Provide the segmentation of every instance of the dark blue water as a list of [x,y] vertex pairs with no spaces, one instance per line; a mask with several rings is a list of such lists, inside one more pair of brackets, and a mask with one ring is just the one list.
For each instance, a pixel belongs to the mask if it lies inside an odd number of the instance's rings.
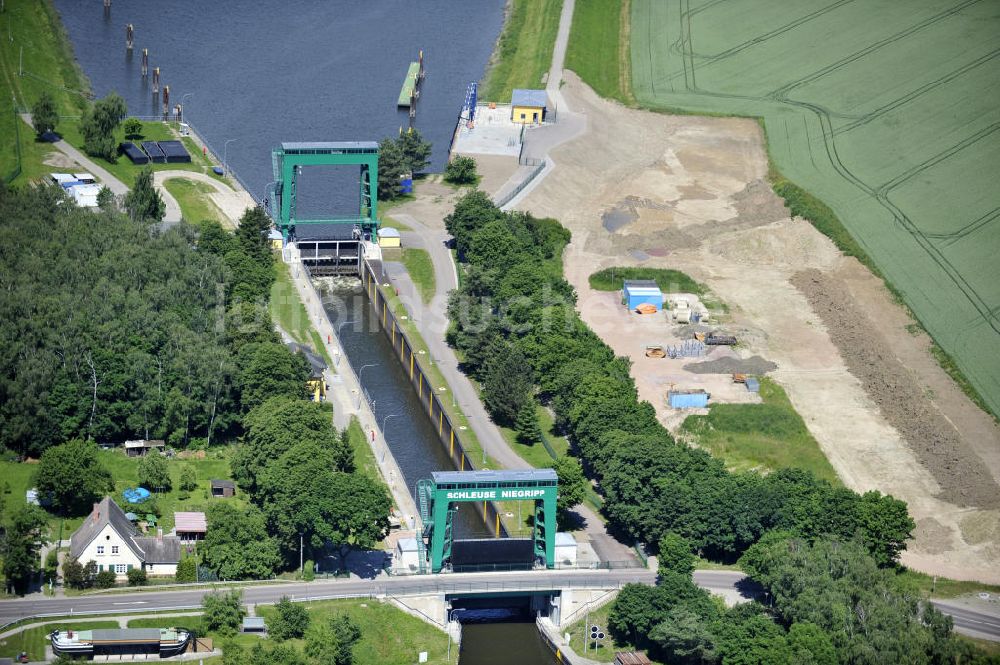
[[[379,140],[408,124],[407,113],[397,110],[396,101],[408,64],[424,49],[426,74],[414,124],[434,146],[432,171],[441,169],[468,83],[481,78],[502,24],[504,0],[380,0],[371,3],[358,0],[256,0],[252,2],[189,0],[162,2],[114,0],[109,18],[98,0],[55,0],[80,62],[98,97],[114,90],[123,96],[132,115],[152,115],[161,112],[141,74],[141,49],[150,49],[150,69],[160,67],[162,84],[171,86],[171,105],[184,101],[186,115],[221,158],[226,139],[238,139],[228,145],[228,162],[257,198],[272,179],[270,149],[285,141]],[[134,56],[126,57],[125,24],[135,25]]]

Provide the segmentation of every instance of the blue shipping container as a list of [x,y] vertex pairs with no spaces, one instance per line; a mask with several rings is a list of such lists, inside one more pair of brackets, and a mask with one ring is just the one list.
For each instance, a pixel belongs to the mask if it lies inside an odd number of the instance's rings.
[[707,407],[710,394],[701,390],[700,392],[672,392],[668,393],[668,403],[673,408],[702,408]]

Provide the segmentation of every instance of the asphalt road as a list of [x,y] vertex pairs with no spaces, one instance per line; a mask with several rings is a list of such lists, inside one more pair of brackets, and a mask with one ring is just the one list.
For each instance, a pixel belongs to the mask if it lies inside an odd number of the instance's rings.
[[[543,571],[457,574],[407,577],[379,577],[373,580],[351,579],[319,580],[309,583],[281,583],[243,587],[244,601],[249,604],[275,604],[283,595],[298,600],[317,600],[348,596],[401,596],[440,593],[547,590],[574,587],[617,587],[630,582],[653,584],[656,574],[644,568],[605,571]],[[31,616],[95,613],[123,613],[136,614],[165,610],[179,610],[199,607],[203,596],[209,590],[201,589],[94,594],[71,597],[33,597],[0,601],[0,624]],[[1000,641],[1000,610],[995,614],[982,612],[953,601],[932,601],[939,609],[952,617],[956,631],[978,638]],[[698,570],[694,575],[696,584],[714,593],[751,598],[758,591],[741,572],[733,571]]]

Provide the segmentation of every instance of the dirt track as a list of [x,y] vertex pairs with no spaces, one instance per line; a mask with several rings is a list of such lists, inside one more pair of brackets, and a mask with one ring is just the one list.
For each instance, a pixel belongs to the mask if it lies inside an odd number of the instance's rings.
[[[574,234],[565,256],[566,276],[577,290],[582,318],[618,351],[632,356],[640,395],[654,403],[662,422],[677,422],[663,405],[661,387],[644,380],[642,349],[625,347],[607,296],[590,290],[586,279],[595,270],[616,265],[638,265],[679,269],[704,283],[732,309],[727,327],[737,328],[749,355],[758,355],[779,365],[771,375],[781,384],[845,484],[858,492],[876,488],[906,501],[918,527],[903,562],[928,573],[1000,583],[1000,485],[1000,432],[993,420],[974,407],[929,355],[927,336],[909,333],[906,313],[894,303],[883,285],[856,261],[842,256],[828,239],[803,220],[793,220],[766,182],[767,165],[760,129],[754,121],[664,115],[632,110],[599,98],[568,71],[562,92],[573,110],[587,114],[588,132],[551,152],[557,166],[517,207],[560,219]],[[805,269],[822,276],[824,298],[806,284],[804,294],[794,276]],[[849,348],[866,339],[872,354],[843,356],[841,347]],[[907,404],[892,404],[892,391],[905,390]],[[686,373],[689,381],[705,381],[711,376]],[[848,317],[842,307],[844,298],[853,307]],[[611,211],[612,225],[602,217]]]

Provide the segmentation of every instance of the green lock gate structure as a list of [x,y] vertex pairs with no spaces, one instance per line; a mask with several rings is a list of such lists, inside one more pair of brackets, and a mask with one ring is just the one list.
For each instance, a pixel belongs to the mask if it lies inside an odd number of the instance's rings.
[[[272,151],[272,164],[274,180],[270,194],[270,212],[286,244],[298,225],[343,225],[359,229],[374,241],[377,228],[377,193],[379,146],[377,142],[287,142]],[[358,212],[356,216],[319,219],[301,219],[296,216],[296,184],[301,166],[332,166],[356,165],[360,167]]]
[[534,519],[532,537],[534,557],[543,559],[547,568],[552,569],[555,564],[556,505],[558,491],[556,472],[551,469],[534,469],[530,470],[476,471],[448,471],[432,472],[432,479],[423,479],[417,482],[417,503],[424,529],[417,537],[420,572],[440,573],[445,561],[451,558],[453,539],[453,514],[450,504],[465,502],[532,501],[534,505]]

